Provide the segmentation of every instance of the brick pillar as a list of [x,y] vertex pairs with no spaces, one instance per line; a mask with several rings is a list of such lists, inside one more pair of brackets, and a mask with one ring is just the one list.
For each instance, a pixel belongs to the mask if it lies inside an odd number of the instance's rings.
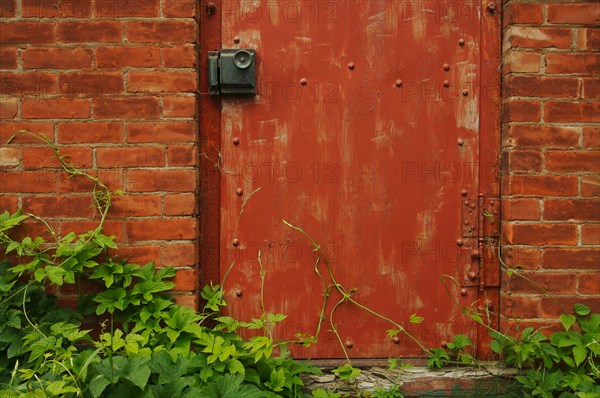
[[562,311],[572,311],[573,304],[579,302],[589,305],[596,312],[600,311],[600,193],[600,128],[600,84],[599,80],[600,66],[600,4],[596,1],[559,3],[554,1],[542,2],[506,1],[503,8],[503,130],[502,150],[503,158],[503,234],[507,264],[511,267],[519,267],[522,274],[535,283],[503,273],[501,308],[504,326],[556,323]]

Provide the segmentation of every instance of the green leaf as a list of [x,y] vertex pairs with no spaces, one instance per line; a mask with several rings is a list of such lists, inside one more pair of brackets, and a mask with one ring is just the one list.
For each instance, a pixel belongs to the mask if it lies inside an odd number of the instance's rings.
[[400,333],[400,331],[396,329],[390,329],[386,331],[388,337],[391,338],[395,337],[396,336]]
[[351,365],[347,363],[347,364],[340,366],[339,367],[332,370],[332,372],[336,374],[340,379],[344,380],[353,379],[357,377],[361,372],[360,369],[352,367]]
[[274,370],[271,372],[269,381],[265,382],[265,385],[275,392],[279,392],[283,390],[283,388],[285,385],[285,373],[283,369],[278,369],[280,370]]
[[441,368],[444,364],[444,363],[450,359],[448,353],[445,349],[441,348],[431,349],[431,355],[428,357],[427,362],[428,367],[433,368]]
[[33,361],[43,356],[47,352],[53,352],[57,345],[57,339],[53,336],[49,336],[47,337],[43,337],[35,341],[29,346],[30,354],[30,361]]
[[568,314],[570,315],[565,314],[561,314],[560,317],[562,324],[566,331],[567,331],[573,326],[576,321],[576,319],[574,315]]
[[589,307],[583,304],[578,303],[574,305],[574,311],[577,315],[584,316],[588,315],[591,311]]
[[448,348],[452,350],[459,350],[472,345],[472,343],[468,336],[467,336],[463,334],[458,334],[454,336],[453,341],[448,343]]
[[572,352],[573,350],[573,355],[576,365],[578,366],[586,359],[587,355],[587,350],[585,346],[579,345],[577,345],[573,347]]
[[416,313],[415,313],[410,316],[409,321],[412,324],[419,324],[423,322],[424,320],[424,318],[420,316],[417,316]]
[[224,375],[200,389],[198,393],[191,392],[183,398],[264,398],[266,394],[258,389],[255,385],[243,384],[243,377],[239,375]]
[[129,359],[126,367],[123,373],[123,377],[138,387],[143,390],[148,382],[151,372],[149,367],[146,363],[150,360],[147,358],[138,357],[134,357]]
[[87,387],[94,398],[100,397],[106,388],[111,382],[106,375],[102,374],[98,374],[92,378]]
[[52,382],[45,387],[47,392],[52,395],[58,396],[70,393],[74,393],[78,391],[77,387],[67,385],[66,381],[56,381]]
[[112,314],[115,309],[123,310],[125,305],[126,290],[119,288],[115,288],[100,293],[95,296],[93,300],[101,304],[96,308],[96,314],[98,315],[102,314],[107,311]]
[[239,360],[235,359],[231,359],[228,364],[228,368],[231,374],[241,374],[239,375],[245,376],[245,368],[241,362]]
[[280,314],[268,314],[267,318],[269,322],[273,325],[274,325],[284,320],[287,316],[288,315]]

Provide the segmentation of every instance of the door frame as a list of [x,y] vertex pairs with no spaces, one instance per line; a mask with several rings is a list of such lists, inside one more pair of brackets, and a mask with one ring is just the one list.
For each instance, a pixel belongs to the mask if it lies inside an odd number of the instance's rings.
[[[221,20],[222,0],[200,0],[198,6],[197,17],[199,24],[198,74],[199,78],[199,99],[197,109],[199,117],[199,243],[198,295],[204,285],[220,283],[220,185],[221,181],[220,164],[221,138],[221,96],[209,96],[209,83],[207,78],[208,62],[207,52],[213,50],[220,50],[222,46],[221,39]],[[201,298],[198,297],[198,304],[202,307]]]

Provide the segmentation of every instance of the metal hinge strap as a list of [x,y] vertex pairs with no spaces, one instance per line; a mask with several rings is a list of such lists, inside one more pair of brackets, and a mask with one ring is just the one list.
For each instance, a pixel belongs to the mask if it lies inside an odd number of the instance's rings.
[[483,228],[484,222],[484,211],[483,213],[484,205],[484,195],[480,193],[478,196],[478,234],[478,250],[479,256],[478,260],[479,276],[479,290],[484,292],[485,286],[485,271],[483,255],[484,232]]

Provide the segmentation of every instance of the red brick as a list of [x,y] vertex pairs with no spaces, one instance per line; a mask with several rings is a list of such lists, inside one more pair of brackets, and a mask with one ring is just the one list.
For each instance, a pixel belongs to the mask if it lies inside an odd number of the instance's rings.
[[101,42],[121,42],[121,32],[122,26],[120,22],[112,21],[86,21],[84,22],[63,22],[56,24],[57,38],[58,42],[77,43],[83,43],[88,42],[92,43]]
[[91,217],[93,213],[93,207],[92,198],[88,195],[83,196],[43,196],[27,197],[23,198],[23,207],[24,211],[44,217]]
[[196,166],[198,157],[197,152],[197,148],[193,146],[170,146],[167,151],[167,158],[169,167],[180,166]]
[[94,97],[104,95],[116,95],[121,94],[124,90],[124,80],[122,74],[118,72],[74,72],[61,74],[59,78],[59,87],[60,91],[63,95],[71,97],[76,96],[85,96]]
[[600,151],[547,151],[545,155],[545,164],[547,169],[551,171],[588,171],[595,172],[600,171]]
[[196,51],[193,45],[186,45],[186,46],[166,47],[162,49],[162,58],[164,67],[177,68],[196,68]]
[[577,129],[568,127],[553,127],[541,125],[528,125],[510,125],[508,134],[510,138],[509,144],[520,146],[543,146],[566,147],[573,147],[578,145],[579,139],[579,134]]
[[540,268],[541,256],[541,251],[539,247],[521,246],[504,246],[502,252],[505,263],[512,267],[517,267],[520,269],[535,270]]
[[[48,147],[29,147],[27,148],[23,148],[23,166],[27,169],[35,169],[43,167],[49,167],[60,168],[61,165],[54,151]],[[68,163],[72,163],[79,168],[88,168],[92,166],[92,150],[88,147],[60,147],[59,149],[62,156],[66,156],[65,161]]]
[[23,51],[21,55],[24,69],[48,68],[67,69],[76,68],[91,68],[93,59],[93,53],[92,49],[82,48],[51,48],[29,47]]
[[159,4],[159,0],[144,0],[126,1],[104,0],[95,0],[95,10],[96,16],[103,18],[137,17],[158,17]]
[[0,147],[0,169],[7,169],[14,168],[18,167],[21,163],[21,148],[5,147]]
[[197,248],[195,244],[171,244],[162,246],[161,251],[161,260],[163,265],[176,267],[189,266],[194,266],[196,263]]
[[192,192],[196,190],[197,181],[197,177],[194,170],[155,170],[151,171],[143,170],[131,170],[127,172],[126,181],[127,191],[134,192],[147,192],[160,191],[183,192]]
[[50,43],[54,41],[53,24],[48,22],[21,22],[4,22],[0,23],[1,40],[3,44],[33,44]]
[[16,16],[17,2],[16,0],[6,0],[1,3],[0,4],[0,18],[3,19],[8,18],[12,18]]
[[101,47],[96,50],[96,63],[98,68],[112,68],[135,67],[154,67],[160,65],[160,50],[156,47],[142,46],[144,47]]
[[69,0],[65,1],[55,0],[22,0],[22,16],[28,18],[89,18],[91,15],[91,0]]
[[[9,211],[10,213],[14,213],[18,208],[18,200],[16,196],[8,196],[4,194],[0,195],[0,212]],[[1,188],[1,183],[0,186]]]
[[18,73],[6,72],[4,73],[0,73],[0,92],[9,95],[17,95],[21,96],[25,94],[32,94],[41,95],[54,94],[58,92],[57,85],[57,76],[49,73]]
[[544,205],[544,220],[577,220],[600,221],[600,201],[591,199],[581,200],[545,200]]
[[160,266],[160,246],[143,245],[145,246],[121,246],[116,254],[121,258],[126,259],[131,263],[134,263],[143,265],[149,262],[153,262],[156,266]]
[[577,45],[579,49],[590,50],[592,51],[600,49],[600,29],[583,28],[577,30],[578,34],[577,35],[578,40]]
[[504,55],[503,62],[503,73],[537,73],[540,71],[541,55],[542,54],[530,52],[525,52],[510,50]]
[[506,27],[513,24],[540,24],[544,22],[542,6],[541,4],[514,2],[506,5],[503,14],[503,25]]
[[600,99],[600,78],[590,78],[588,79],[583,79],[583,98],[588,99]]
[[575,293],[576,289],[576,278],[574,274],[556,273],[523,272],[519,273],[526,278],[513,274],[506,282],[509,287],[510,285],[510,291],[514,293],[533,293],[542,294],[547,292],[551,292],[555,294],[560,293]]
[[503,169],[512,172],[524,171],[525,172],[533,172],[540,171],[542,167],[542,155],[540,151],[534,150],[522,150],[514,149],[516,150],[506,151],[503,154],[503,160],[504,162]]
[[506,237],[508,244],[539,245],[573,245],[577,244],[577,229],[575,225],[559,224],[512,224],[505,226]]
[[169,194],[164,196],[164,215],[175,216],[194,215],[197,210],[197,197],[193,194]]
[[579,80],[570,78],[558,78],[539,76],[516,76],[512,75],[505,79],[505,92],[507,96],[530,97],[542,97],[565,98],[577,98],[579,93]]
[[511,295],[502,295],[500,305],[505,316],[517,318],[538,318],[540,314],[540,303],[541,301],[539,297]]
[[[71,178],[65,173],[61,173],[59,184],[59,192],[83,192],[90,193],[94,188],[94,181],[88,179],[80,176],[80,177]],[[122,190],[123,188],[123,171],[120,169],[112,169],[110,170],[87,170],[88,173],[100,179],[111,191]]]
[[196,15],[196,1],[192,0],[163,0],[163,15],[166,17],[191,18]]
[[544,117],[547,122],[585,122],[600,123],[600,102],[546,102],[544,110]]
[[[30,218],[24,221],[21,226],[14,228],[11,232],[12,238],[16,240],[22,240],[25,236],[35,237],[39,236],[43,238],[46,242],[50,242],[54,241],[55,237],[53,237],[45,224],[40,221]],[[58,231],[58,224],[51,220],[46,220],[48,224],[54,231]]]
[[62,123],[58,123],[58,138],[60,143],[118,143],[123,141],[123,127],[121,123],[107,122],[72,122]]
[[[98,227],[99,223],[98,221],[76,220],[78,221],[61,220],[59,230],[61,235],[65,235],[71,232],[75,232],[77,234],[82,234],[94,230]],[[122,241],[123,231],[123,225],[121,221],[106,220],[103,226],[102,233],[108,236],[116,236],[118,241]]]
[[128,91],[133,93],[138,92],[173,92],[177,93],[184,92],[196,92],[196,72],[141,72],[131,71],[128,75]]
[[583,136],[583,145],[586,147],[596,147],[600,146],[600,126],[591,126],[582,128]]
[[592,175],[588,176],[581,176],[581,196],[600,196],[600,177],[596,175]]
[[549,4],[547,7],[547,22],[554,24],[600,24],[600,6],[592,1],[585,4]]
[[164,96],[163,99],[163,115],[166,117],[189,117],[191,118],[196,116],[196,96]]
[[134,220],[128,220],[126,223],[126,232],[128,240],[133,241],[156,240],[187,240],[197,238],[196,229],[196,220],[193,218],[177,218],[175,219]]
[[592,75],[598,73],[600,66],[600,55],[592,53],[551,53],[546,55],[546,68],[545,70],[547,74],[579,74]]
[[15,69],[17,66],[17,53],[16,48],[0,48],[0,69]]
[[0,96],[0,119],[13,119],[17,117],[18,111],[18,98],[12,98],[8,97],[2,98]]
[[541,103],[536,101],[516,100],[512,100],[505,103],[505,110],[504,115],[506,121],[517,122],[536,122],[541,120]]
[[178,291],[195,291],[197,282],[197,275],[196,270],[192,269],[177,269],[176,274],[172,281],[177,285],[173,290]]
[[502,203],[502,214],[506,220],[540,220],[540,211],[539,200],[535,199],[505,199]]
[[508,181],[510,194],[515,195],[527,195],[554,196],[574,195],[577,193],[578,185],[577,177],[573,176],[526,176],[517,175],[510,176]]
[[591,294],[600,295],[600,272],[596,272],[594,273],[586,273],[577,275],[578,289],[579,294]]
[[[0,124],[0,142],[5,143],[17,132],[23,130],[30,131],[34,133],[43,135],[51,140],[54,140],[54,123],[50,122],[32,122],[28,121],[24,122],[5,121],[3,120]],[[13,144],[28,143],[40,143],[39,139],[27,134],[17,134],[12,142]]]
[[26,119],[59,119],[86,118],[90,118],[90,102],[86,99],[49,98],[44,99],[30,98],[24,98],[22,101],[22,117]]
[[162,22],[129,22],[126,27],[128,42],[150,42],[157,43],[180,42],[194,43],[196,41],[197,27],[196,23],[191,21],[166,21]]
[[97,148],[96,155],[97,166],[102,168],[123,167],[138,167],[161,166],[165,166],[165,154],[163,148],[155,147],[117,147],[113,148]]
[[[596,297],[568,296],[562,296],[552,295],[550,296],[541,298],[541,302],[542,316],[547,318],[550,317],[554,317],[558,318],[561,314],[573,314],[573,306],[576,304],[584,304],[591,308],[592,313],[600,313],[600,300]],[[560,330],[564,330],[562,326]]]
[[177,304],[182,306],[186,306],[196,310],[198,310],[198,302],[197,295],[195,294],[174,294],[173,296]]
[[542,260],[542,264],[545,269],[563,269],[567,270],[572,269],[592,269],[597,268],[600,263],[600,250],[592,249],[579,249],[551,248],[544,249]]
[[181,142],[196,142],[197,130],[197,123],[192,121],[186,122],[159,122],[153,123],[133,122],[127,123],[127,141],[132,143],[149,142],[166,142],[170,143]]
[[109,213],[111,217],[116,216],[126,217],[145,216],[157,216],[162,214],[161,198],[160,195],[128,195],[130,194],[122,196],[114,196],[112,199],[112,205]]
[[129,97],[127,98],[98,98],[93,100],[95,117],[100,119],[111,118],[139,118],[152,119],[160,117],[160,109],[157,97]]
[[583,245],[600,245],[600,224],[591,224],[587,225],[582,225],[582,236],[581,240]]
[[68,308],[75,310],[77,309],[77,303],[78,299],[75,297],[62,296],[58,296],[55,301],[55,304],[57,307]]
[[537,49],[542,48],[552,48],[569,49],[571,46],[571,29],[567,28],[559,28],[533,27],[511,26],[505,33],[504,48],[533,48]]

